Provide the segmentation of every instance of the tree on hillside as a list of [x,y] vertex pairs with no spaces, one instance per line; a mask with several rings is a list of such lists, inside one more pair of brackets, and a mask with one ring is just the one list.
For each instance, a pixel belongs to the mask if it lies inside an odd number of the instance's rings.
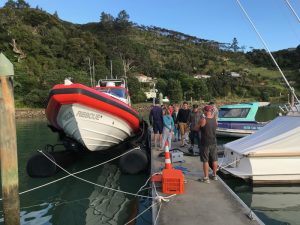
[[206,97],[208,93],[208,89],[206,83],[203,79],[196,79],[193,83],[194,98],[197,100],[202,99],[206,99]]
[[167,84],[166,80],[160,78],[157,80],[156,87],[158,90],[158,92],[160,92],[164,94],[164,95],[167,94]]
[[59,18],[57,11],[55,11],[53,15],[54,17]]
[[132,102],[135,103],[142,102],[146,100],[146,96],[145,94],[141,88],[141,86],[137,78],[135,77],[129,77],[128,80],[128,85],[129,91],[131,98]]
[[129,22],[129,18],[130,18],[129,14],[124,10],[123,10],[118,13],[118,17],[116,19],[117,22]]
[[21,9],[22,8],[30,8],[30,5],[26,2],[23,0],[17,0],[17,8]]
[[167,94],[171,102],[178,102],[182,101],[183,92],[182,89],[180,81],[172,79],[169,79],[168,81],[168,85]]
[[125,10],[121,10],[123,11],[120,11],[116,19],[115,20],[115,24],[117,29],[120,30],[127,30],[131,25],[131,23],[129,21],[129,15]]
[[107,29],[111,29],[113,26],[114,21],[114,17],[111,15],[104,12],[102,12],[100,18],[100,24],[103,28]]
[[16,2],[12,0],[9,0],[5,3],[4,8],[17,8],[17,6]]
[[231,49],[235,52],[236,52],[241,48],[238,46],[238,42],[236,37],[234,37],[231,44]]

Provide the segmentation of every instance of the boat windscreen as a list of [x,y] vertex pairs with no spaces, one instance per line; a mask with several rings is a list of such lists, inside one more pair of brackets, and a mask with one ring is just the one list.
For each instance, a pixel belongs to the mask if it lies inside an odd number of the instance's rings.
[[115,96],[121,98],[127,98],[126,94],[126,90],[125,89],[117,88],[102,88],[97,90],[101,91],[99,92],[104,92]]
[[220,118],[246,118],[250,110],[250,108],[220,108],[218,116]]

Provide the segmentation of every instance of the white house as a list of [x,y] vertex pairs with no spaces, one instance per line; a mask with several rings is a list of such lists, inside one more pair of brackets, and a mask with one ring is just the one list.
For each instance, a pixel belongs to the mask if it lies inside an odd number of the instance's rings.
[[239,73],[235,72],[231,72],[230,75],[232,77],[241,77],[241,75]]
[[147,83],[152,82],[153,79],[152,78],[147,76],[143,74],[140,74],[135,76],[138,80],[140,83]]
[[194,78],[197,79],[204,79],[211,78],[211,76],[209,75],[197,74],[199,75],[194,75]]

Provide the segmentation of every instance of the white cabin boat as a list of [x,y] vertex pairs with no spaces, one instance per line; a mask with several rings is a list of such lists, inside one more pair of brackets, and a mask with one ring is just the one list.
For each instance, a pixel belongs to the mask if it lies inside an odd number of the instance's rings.
[[221,162],[220,168],[225,171],[237,177],[251,180],[255,183],[300,183],[300,118],[299,113],[297,114],[278,117],[253,134],[249,136],[242,138],[224,145],[224,156]]

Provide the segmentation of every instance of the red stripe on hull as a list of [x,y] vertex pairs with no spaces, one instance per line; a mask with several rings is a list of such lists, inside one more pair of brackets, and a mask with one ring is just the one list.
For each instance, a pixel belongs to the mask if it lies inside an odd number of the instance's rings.
[[47,106],[46,110],[46,114],[47,118],[52,125],[59,129],[62,129],[58,125],[56,118],[61,106],[69,104],[78,104],[98,110],[99,112],[103,111],[110,114],[115,116],[125,121],[132,128],[135,133],[139,131],[140,123],[140,119],[134,115],[129,112],[131,111],[137,114],[139,114],[126,104],[120,101],[115,99],[112,97],[80,84],[73,84],[68,86],[64,85],[57,85],[51,90],[78,88],[86,90],[114,102],[118,105],[121,105],[129,110],[128,111],[111,104],[105,102],[91,97],[81,93],[63,94],[54,94],[50,99]]

